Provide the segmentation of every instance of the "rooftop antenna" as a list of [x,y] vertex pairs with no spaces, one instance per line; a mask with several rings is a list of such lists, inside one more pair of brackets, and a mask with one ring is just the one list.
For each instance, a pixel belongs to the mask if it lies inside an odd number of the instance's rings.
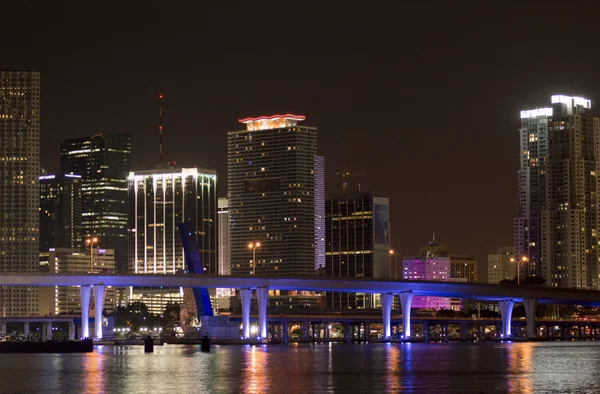
[[162,126],[163,120],[163,95],[159,93],[159,148],[159,159],[161,166],[163,162],[163,124]]

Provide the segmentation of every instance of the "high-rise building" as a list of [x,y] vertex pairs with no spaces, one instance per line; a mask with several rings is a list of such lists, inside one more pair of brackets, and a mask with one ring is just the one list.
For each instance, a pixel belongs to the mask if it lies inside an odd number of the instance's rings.
[[488,283],[492,284],[496,284],[503,280],[512,280],[516,275],[516,264],[510,261],[514,256],[514,247],[499,247],[495,254],[488,255]]
[[80,175],[70,174],[50,175],[46,174],[39,177],[40,191],[40,209],[39,213],[40,227],[40,252],[47,252],[53,248],[75,248],[83,246],[82,231],[82,184]]
[[[38,178],[40,171],[40,73],[33,71],[14,71],[0,71],[0,272],[37,272],[39,268],[39,191]],[[38,289],[23,287],[2,287],[0,291],[0,316],[25,315],[34,315],[38,313]]]
[[549,286],[600,290],[600,267],[598,245],[598,203],[597,199],[600,147],[596,142],[600,140],[600,119],[592,117],[590,100],[580,97],[553,95],[551,99],[551,107],[521,112],[522,126],[519,131],[521,144],[520,157],[521,168],[519,172],[519,215],[515,220],[515,254],[527,256],[531,263],[524,264],[523,272],[529,275],[541,275]]
[[61,172],[82,175],[82,198],[83,208],[82,222],[83,238],[98,237],[98,247],[114,249],[117,271],[122,272],[126,270],[128,213],[127,192],[127,178],[130,168],[131,143],[129,133],[110,135],[101,135],[63,140],[61,144]]
[[130,172],[129,177],[129,229],[129,256],[128,269],[130,273],[174,274],[181,270],[186,269],[184,252],[178,228],[179,224],[186,222],[190,224],[195,234],[205,273],[214,275],[218,274],[217,245],[217,179],[215,170],[205,170],[194,168],[168,168],[162,169]]
[[[326,256],[325,273],[328,278],[368,278],[387,279],[389,274],[389,198],[378,197],[373,193],[349,193],[340,195],[327,199],[325,204],[326,232]],[[348,308],[369,309],[375,308],[379,297],[366,293],[348,293],[326,292],[326,304],[328,308],[344,309]]]
[[[290,115],[275,115],[269,117],[247,118],[239,121],[247,126],[245,130],[228,132],[228,195],[229,201],[231,274],[235,275],[304,276],[316,275],[316,268],[323,265],[324,240],[320,238],[322,223],[319,218],[319,204],[323,199],[323,160],[317,156],[317,131],[315,127],[299,126],[298,122],[304,120],[304,116]],[[250,249],[249,244],[256,245],[257,241],[260,247]]]
[[231,275],[230,258],[230,241],[229,218],[229,203],[227,198],[218,198],[218,230],[219,234],[218,239],[218,275]]
[[541,275],[541,254],[542,238],[541,217],[546,205],[546,176],[545,165],[548,154],[548,126],[552,113],[552,108],[539,108],[520,112],[521,125],[519,129],[520,147],[520,168],[517,173],[518,183],[518,215],[514,220],[514,253],[519,256],[528,256],[529,262],[523,268],[524,276],[535,275]]

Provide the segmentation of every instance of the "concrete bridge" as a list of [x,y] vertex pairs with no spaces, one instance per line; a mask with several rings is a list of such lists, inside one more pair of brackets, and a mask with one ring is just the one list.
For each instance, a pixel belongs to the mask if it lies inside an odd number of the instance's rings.
[[[537,303],[573,304],[577,305],[600,306],[600,291],[580,290],[533,286],[496,285],[453,282],[408,281],[395,281],[364,279],[335,279],[320,277],[290,277],[282,278],[251,276],[243,277],[195,275],[188,274],[166,275],[139,275],[73,274],[33,274],[10,273],[0,275],[0,286],[80,286],[81,305],[88,305],[92,288],[96,299],[103,299],[105,286],[125,286],[235,288],[239,289],[242,306],[243,337],[250,338],[250,303],[254,290],[258,299],[259,324],[258,337],[267,338],[267,305],[269,289],[344,292],[359,292],[380,294],[383,322],[383,339],[391,339],[391,310],[394,297],[399,297],[403,311],[410,311],[413,296],[426,296],[463,298],[498,302],[502,316],[501,335],[505,338],[512,338],[511,325],[512,310],[515,302],[523,302],[527,318],[527,334],[529,338],[536,338],[535,315]],[[89,337],[89,310],[82,307],[82,332],[84,337]],[[404,340],[411,338],[410,326],[411,320],[410,313],[403,313]],[[102,308],[95,308],[96,322],[102,318]],[[96,327],[95,338],[102,339],[101,327]]]

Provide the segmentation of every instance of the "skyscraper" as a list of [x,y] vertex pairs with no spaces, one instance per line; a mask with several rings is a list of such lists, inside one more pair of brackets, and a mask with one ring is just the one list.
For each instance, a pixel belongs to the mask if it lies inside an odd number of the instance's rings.
[[595,289],[600,289],[598,241],[598,210],[597,201],[600,148],[600,119],[591,117],[591,100],[580,97],[553,95],[551,99],[552,107],[520,112],[523,126],[520,130],[521,148],[520,156],[521,168],[519,175],[519,216],[515,221],[515,252],[516,256],[525,255],[533,262],[529,266],[528,273],[542,276],[548,285],[560,287]]
[[[317,128],[297,125],[305,117],[289,114],[241,119],[240,123],[246,124],[246,129],[228,132],[228,191],[231,232],[230,249],[232,275],[267,275],[272,276],[315,275],[317,266],[322,265],[324,241],[319,238],[319,200],[323,201],[323,160],[317,157]],[[258,243],[261,247],[250,249],[249,245]]]
[[126,269],[127,232],[128,219],[127,190],[127,179],[130,168],[131,143],[129,134],[101,135],[64,140],[61,144],[61,172],[82,175],[82,190],[83,212],[82,225],[84,238],[97,237],[99,241],[98,246],[102,248],[114,249],[117,270],[123,273]]
[[[33,71],[0,71],[0,259],[0,272],[37,272],[39,268],[39,191],[38,178],[40,171],[39,151],[40,147],[40,73]],[[14,287],[0,288],[0,316],[23,315],[38,314],[38,288]]]
[[[389,274],[389,198],[378,197],[373,193],[347,193],[327,199],[325,204],[326,232],[326,261],[325,268],[326,276],[330,278],[368,278],[387,279]],[[375,302],[379,299],[372,294],[362,293],[348,293],[326,292],[326,305],[330,308],[336,308],[371,309],[376,307]]]
[[70,174],[50,175],[46,174],[39,177],[40,189],[40,251],[47,252],[52,248],[77,248],[83,246],[82,231],[82,184],[80,175]]
[[129,177],[129,256],[128,270],[132,273],[172,274],[185,269],[185,257],[178,225],[189,221],[195,234],[205,273],[214,275],[218,274],[217,253],[217,180],[215,171],[192,168],[167,168],[163,169],[130,172]]
[[552,113],[552,108],[539,108],[520,112],[521,125],[519,129],[520,147],[520,168],[517,173],[518,181],[518,215],[514,221],[514,253],[518,256],[528,255],[529,263],[522,268],[524,276],[533,275],[541,275],[541,254],[542,240],[541,217],[546,205],[546,176],[545,165],[548,154],[548,126]]

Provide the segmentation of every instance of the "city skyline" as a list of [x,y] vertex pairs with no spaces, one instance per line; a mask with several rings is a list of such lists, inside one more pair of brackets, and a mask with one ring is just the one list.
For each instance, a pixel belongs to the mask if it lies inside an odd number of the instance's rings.
[[[177,161],[179,166],[213,168],[224,177],[226,173],[226,131],[234,129],[240,117],[286,112],[304,114],[322,131],[319,144],[327,162],[326,182],[328,194],[339,191],[339,179],[333,174],[345,164],[350,170],[368,174],[361,180],[364,188],[391,197],[390,220],[403,253],[413,253],[434,230],[452,249],[477,256],[484,277],[483,261],[499,246],[512,244],[512,219],[515,214],[515,172],[518,168],[518,112],[524,108],[535,108],[552,94],[583,95],[595,102],[599,97],[600,81],[594,72],[600,64],[599,54],[583,49],[591,45],[590,23],[567,21],[558,28],[543,21],[551,19],[551,10],[523,4],[495,10],[482,18],[478,7],[466,8],[458,14],[451,5],[439,5],[433,10],[418,4],[405,5],[403,12],[430,16],[420,24],[413,21],[398,26],[387,13],[339,9],[329,4],[316,8],[309,6],[292,9],[287,5],[248,4],[229,8],[195,6],[165,9],[150,1],[143,10],[127,5],[64,10],[43,5],[8,6],[14,16],[2,28],[16,34],[5,47],[6,66],[40,70],[42,77],[42,164],[52,173],[59,172],[56,140],[100,133],[130,132],[132,136],[132,169],[152,169],[158,161],[158,93],[164,94],[164,159]],[[310,21],[312,28],[275,34],[266,23],[241,32],[251,19],[276,19],[287,10],[298,20]],[[582,32],[574,47],[582,53],[577,63],[562,57],[540,68],[539,61],[559,45],[565,45],[569,31]],[[353,27],[367,21],[372,28],[358,33]],[[539,15],[534,21],[518,23],[528,14]],[[536,31],[529,46],[524,29]],[[17,22],[25,18],[33,23],[25,25]],[[47,17],[55,22],[47,29]],[[161,29],[155,21],[160,12]],[[66,111],[64,101],[73,103]]]

